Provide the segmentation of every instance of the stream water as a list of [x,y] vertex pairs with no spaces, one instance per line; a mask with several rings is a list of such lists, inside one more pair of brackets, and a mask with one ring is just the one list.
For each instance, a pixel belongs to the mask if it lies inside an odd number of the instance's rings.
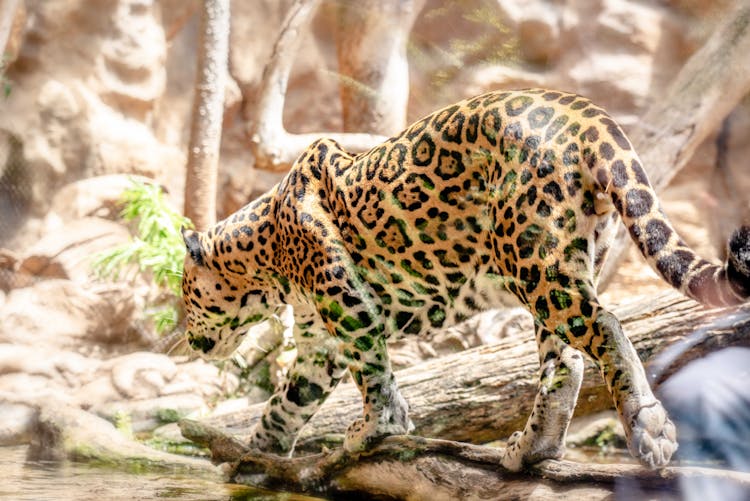
[[0,499],[16,501],[74,501],[173,499],[183,501],[243,501],[247,500],[288,501],[311,501],[315,499],[286,493],[277,493],[241,486],[221,483],[199,476],[168,472],[153,473],[147,472],[129,473],[117,470],[71,462],[31,462],[26,460],[26,447],[0,447]]

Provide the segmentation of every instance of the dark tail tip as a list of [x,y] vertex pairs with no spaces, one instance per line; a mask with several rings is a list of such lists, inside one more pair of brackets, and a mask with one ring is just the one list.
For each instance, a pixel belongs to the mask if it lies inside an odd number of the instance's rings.
[[742,226],[734,232],[730,238],[728,246],[727,274],[731,284],[735,292],[745,298],[750,297],[750,226]]

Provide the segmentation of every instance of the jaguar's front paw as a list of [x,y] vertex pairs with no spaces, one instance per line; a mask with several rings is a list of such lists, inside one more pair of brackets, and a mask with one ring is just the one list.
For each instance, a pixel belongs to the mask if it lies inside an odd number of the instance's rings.
[[565,446],[559,441],[554,441],[544,440],[544,437],[536,436],[525,436],[524,432],[516,431],[509,437],[501,462],[502,466],[511,471],[516,472],[521,470],[524,466],[536,463],[546,459],[561,459],[565,452]]
[[414,426],[408,418],[401,422],[396,422],[388,421],[379,423],[374,419],[366,421],[365,419],[360,418],[351,423],[347,430],[343,446],[346,451],[350,453],[361,452],[370,448],[379,440],[387,436],[407,434],[413,430]]
[[678,446],[676,439],[676,430],[674,425],[668,417],[666,412],[660,403],[656,402],[652,405],[640,408],[629,421],[628,445],[631,452],[643,465],[652,468],[659,468],[667,465]]
[[505,468],[511,471],[520,471],[523,466],[523,452],[520,446],[520,440],[522,436],[522,432],[516,430],[508,439],[504,453],[501,462]]
[[291,455],[292,451],[294,447],[295,437],[279,433],[275,434],[269,432],[263,428],[262,424],[258,424],[252,434],[247,446],[251,449],[257,449],[262,451],[285,456]]

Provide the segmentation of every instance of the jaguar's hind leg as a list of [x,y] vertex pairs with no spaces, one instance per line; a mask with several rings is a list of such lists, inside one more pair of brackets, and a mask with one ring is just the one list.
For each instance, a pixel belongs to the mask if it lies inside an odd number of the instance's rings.
[[650,387],[642,364],[634,348],[625,335],[617,318],[607,310],[601,308],[596,311],[591,331],[591,341],[581,343],[581,348],[589,351],[597,362],[612,395],[617,410],[624,428],[630,452],[644,465],[652,468],[666,466],[677,447],[675,427],[661,403],[655,397]]
[[295,327],[295,337],[297,348],[297,357],[285,380],[267,403],[260,422],[256,425],[249,445],[265,451],[280,453],[292,453],[300,429],[314,414],[333,390],[345,372],[347,366],[340,354],[339,342],[329,334],[324,324],[318,318],[305,322],[298,322]]
[[550,295],[538,298],[531,304],[536,319],[567,344],[589,355],[597,364],[607,384],[624,428],[630,452],[646,466],[657,467],[666,465],[677,447],[675,439],[675,428],[663,407],[651,391],[642,363],[616,317],[600,305],[593,292],[593,283],[582,280],[569,280],[569,287],[551,289]]
[[540,324],[535,324],[536,336],[540,360],[539,383],[533,409],[523,431],[517,431],[509,439],[502,462],[505,467],[513,471],[517,471],[527,464],[532,464],[544,459],[559,458],[564,454],[565,448],[564,443],[567,430],[575,407],[583,376],[583,359],[580,352],[563,343],[558,337]]

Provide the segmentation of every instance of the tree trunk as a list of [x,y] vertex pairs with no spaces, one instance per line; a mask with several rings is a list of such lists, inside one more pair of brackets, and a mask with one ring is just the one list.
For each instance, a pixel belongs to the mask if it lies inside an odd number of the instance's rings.
[[[719,26],[702,48],[689,59],[663,97],[641,119],[640,126],[629,135],[654,188],[661,191],[690,159],[698,146],[713,132],[719,129],[724,119],[750,90],[750,65],[747,60],[750,49],[750,4],[739,2],[740,6],[727,16],[727,20]],[[602,271],[600,279],[600,289],[605,289],[627,253],[630,240],[627,230],[621,225],[612,244],[609,256]]]
[[201,14],[201,24],[195,92],[193,101],[190,137],[188,149],[184,201],[184,211],[186,216],[191,219],[198,230],[204,230],[215,224],[216,214],[216,191],[219,154],[221,139],[225,89],[227,78],[229,23],[229,0],[203,0]]
[[409,69],[406,55],[408,38],[413,24],[424,4],[424,0],[367,0],[358,2],[344,2],[339,6],[338,13],[337,49],[340,78],[340,90],[343,113],[344,130],[348,132],[367,132],[391,136],[406,127],[406,113],[409,91]]
[[[532,332],[522,338],[509,338],[498,344],[479,347],[428,361],[396,372],[400,389],[410,406],[410,415],[416,427],[414,433],[422,436],[476,443],[484,443],[503,438],[522,428],[531,410],[537,386],[538,356]],[[613,309],[643,360],[655,386],[688,361],[727,346],[750,344],[750,304],[734,309],[708,309],[671,291]],[[298,443],[300,449],[314,450],[321,444],[337,444],[348,424],[362,412],[361,396],[352,383],[339,387],[302,431]],[[587,364],[586,371],[575,415],[583,415],[611,408],[612,402],[603,380],[591,362]],[[259,419],[264,404],[259,404],[246,411],[213,418],[207,423],[222,428],[230,428],[240,441],[248,440],[251,426]]]

